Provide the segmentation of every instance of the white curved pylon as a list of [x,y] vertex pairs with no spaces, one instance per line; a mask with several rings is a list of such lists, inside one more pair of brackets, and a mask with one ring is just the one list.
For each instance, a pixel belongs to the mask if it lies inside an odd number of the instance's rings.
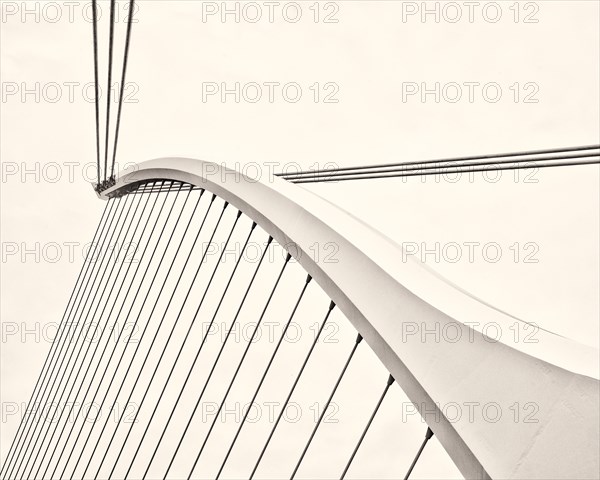
[[[277,178],[258,181],[216,164],[187,158],[166,158],[140,163],[133,172],[120,174],[115,186],[101,193],[103,199],[128,191],[137,184],[156,179],[176,180],[199,186],[227,201],[252,219],[288,250],[339,307],[373,350],[420,412],[465,478],[528,479],[598,479],[600,446],[599,361],[598,351],[542,330],[536,331],[535,343],[519,342],[508,334],[516,319],[476,300],[448,284],[415,261],[407,262],[399,246],[348,213],[307,190]],[[335,242],[338,247],[335,264],[316,260],[308,253],[314,242]],[[482,333],[489,325],[505,333],[498,342]],[[475,408],[484,413],[474,418],[467,413]],[[462,412],[453,418],[450,412]],[[428,332],[444,332],[437,336]]]

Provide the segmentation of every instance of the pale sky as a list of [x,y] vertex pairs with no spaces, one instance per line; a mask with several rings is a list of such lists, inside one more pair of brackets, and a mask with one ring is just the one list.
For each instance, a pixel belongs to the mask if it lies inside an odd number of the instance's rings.
[[[304,169],[327,164],[349,166],[599,143],[599,9],[597,1],[499,2],[497,8],[484,1],[471,13],[464,1],[457,3],[462,17],[444,3],[427,2],[428,8],[439,8],[438,22],[432,12],[422,17],[423,2],[363,1],[299,2],[300,10],[286,2],[274,8],[270,22],[268,2],[257,2],[262,17],[254,23],[257,8],[240,5],[239,23],[232,14],[222,18],[222,2],[141,0],[133,31],[118,158],[122,164],[166,156],[186,156],[225,164],[244,170],[260,165],[265,176],[270,165],[299,165]],[[2,301],[1,458],[5,456],[18,425],[18,417],[6,414],[13,404],[27,401],[49,348],[43,334],[60,318],[82,262],[83,246],[90,241],[104,206],[92,190],[95,155],[92,49],[88,2],[3,2],[0,27],[2,99],[1,151]],[[505,171],[497,182],[478,175],[455,182],[415,178],[304,186],[351,212],[405,247],[414,248],[425,264],[471,294],[522,319],[585,344],[599,347],[599,172],[596,166],[541,170],[530,176]],[[381,451],[376,440],[399,436],[393,403],[407,401],[398,388],[392,390],[381,413],[391,426],[375,431],[355,476],[401,477],[424,434],[424,424],[415,419],[403,425],[408,431]],[[362,358],[355,382],[368,382],[370,395],[361,405],[363,417],[383,386],[386,372],[370,351]],[[415,471],[414,478],[457,478],[458,472],[435,440],[428,447],[429,462]],[[106,83],[107,20],[108,2],[101,2],[100,47],[101,85]],[[119,1],[120,21],[116,30],[114,79],[120,79],[126,2]],[[327,478],[337,476],[347,448],[328,463],[315,454],[306,476],[320,463]],[[354,334],[338,311],[341,330],[335,359],[340,362]],[[457,243],[463,254],[459,261],[423,253]],[[497,262],[491,262],[482,251],[491,244],[502,253]],[[246,462],[242,454],[230,475],[244,475]],[[239,103],[231,93],[222,98],[222,88],[234,89],[239,81]],[[279,459],[295,458],[299,447],[292,445]],[[326,397],[331,380],[324,379],[320,397]],[[365,422],[346,420],[355,433]],[[289,97],[299,88],[303,96],[294,104]],[[468,260],[468,244],[475,245],[473,261]],[[257,84],[263,96],[253,104]],[[325,434],[315,451],[326,449]],[[345,392],[351,404],[356,387]],[[457,84],[463,96],[454,102]]]

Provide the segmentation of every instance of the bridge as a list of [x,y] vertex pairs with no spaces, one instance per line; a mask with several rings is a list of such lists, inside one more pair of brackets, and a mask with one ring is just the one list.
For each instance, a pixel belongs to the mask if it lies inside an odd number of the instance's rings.
[[[262,182],[209,162],[184,158],[150,160],[119,176],[97,195],[107,203],[93,242],[99,253],[97,260],[84,263],[57,336],[33,392],[29,405],[59,405],[49,419],[34,413],[24,417],[2,471],[3,478],[266,478],[318,476],[318,465],[309,461],[326,453],[341,478],[360,470],[362,443],[382,448],[389,438],[376,438],[370,430],[382,405],[400,411],[405,405],[385,405],[388,392],[400,388],[424,420],[423,437],[412,439],[414,459],[397,472],[391,459],[378,466],[395,478],[409,476],[429,441],[438,441],[465,478],[596,478],[598,467],[598,352],[550,332],[537,331],[538,343],[519,342],[507,336],[498,341],[480,327],[491,323],[508,332],[515,318],[457,289],[416,261],[405,262],[401,247],[352,215],[298,185],[274,176]],[[349,417],[361,419],[361,429],[352,432],[354,438],[327,437],[316,447],[327,416],[348,379],[355,354],[369,349],[377,360],[371,364],[374,383],[368,406],[348,400]],[[310,427],[286,433],[300,438],[286,450],[278,430],[290,427],[280,422],[293,399],[304,395],[322,404]],[[355,332],[328,353],[322,333],[332,315],[343,314]],[[278,400],[272,418],[261,419],[261,430],[247,419],[264,390]],[[308,331],[310,322],[319,322],[302,352],[286,339],[291,324]],[[109,332],[129,319],[141,333],[136,342],[111,341]],[[272,342],[257,339],[261,324],[272,312],[281,320]],[[248,406],[235,421],[221,415],[229,398],[246,398]],[[90,402],[117,414],[91,422],[80,406]],[[336,245],[335,259],[314,255],[314,243]],[[111,257],[107,245],[135,245],[134,254]],[[248,338],[232,342],[235,322],[250,324]],[[311,367],[328,372],[327,381],[303,382]],[[451,413],[466,406],[486,406],[482,417]],[[270,463],[275,473],[262,470],[273,455],[285,458],[289,464]],[[295,298],[279,298],[285,282],[298,292]],[[215,398],[209,415],[200,415],[210,393]],[[263,357],[246,366],[260,343],[264,349]],[[354,396],[367,395],[364,385],[352,385]],[[225,255],[227,245],[240,244],[237,255]],[[217,377],[224,382],[222,392],[210,392]],[[210,330],[223,323],[223,334],[213,337]],[[235,361],[222,354],[237,346]],[[302,309],[312,291],[315,296],[307,312]],[[251,257],[244,254],[251,244],[259,248]],[[401,421],[392,430],[402,437]],[[296,358],[286,357],[286,349],[294,350]]]
[[[599,352],[499,309],[453,285],[409,255],[399,245],[352,214],[312,192],[303,184],[388,179],[406,177],[599,164],[599,145],[434,160],[289,172],[258,179],[218,164],[189,158],[160,158],[117,173],[115,168],[134,5],[130,0],[112,156],[108,157],[115,15],[115,0],[110,1],[109,52],[105,139],[101,142],[98,68],[97,1],[92,1],[94,60],[97,181],[93,188],[105,207],[59,326],[0,472],[2,479],[76,479],[383,478],[554,479],[596,479],[600,470]],[[535,338],[528,342],[514,333],[515,328]]]

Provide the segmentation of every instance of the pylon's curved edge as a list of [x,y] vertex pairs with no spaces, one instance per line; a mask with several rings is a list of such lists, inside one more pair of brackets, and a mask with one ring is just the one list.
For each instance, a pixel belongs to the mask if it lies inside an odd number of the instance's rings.
[[[170,179],[198,185],[226,200],[254,220],[290,252],[346,315],[395,378],[414,405],[399,406],[408,416],[415,406],[466,478],[596,478],[600,465],[598,457],[599,439],[598,351],[540,330],[530,344],[514,336],[514,319],[456,290],[414,262],[404,262],[400,247],[378,232],[305,189],[276,178],[258,181],[214,163],[184,158],[164,158],[141,163],[133,172],[120,174],[115,186],[101,193],[102,199],[117,194],[135,183],[155,179]],[[315,242],[332,242],[338,246],[336,256],[326,261],[310,257]],[[501,337],[498,342],[480,333],[489,333],[490,324],[500,329]]]

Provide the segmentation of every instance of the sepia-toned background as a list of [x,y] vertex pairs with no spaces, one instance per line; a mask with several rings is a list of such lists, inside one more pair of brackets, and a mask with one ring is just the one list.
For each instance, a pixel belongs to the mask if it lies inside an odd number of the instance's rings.
[[[141,0],[136,4],[117,162],[121,166],[163,156],[185,156],[221,163],[267,181],[273,171],[376,164],[599,143],[599,5],[596,1],[472,2],[335,1],[331,2],[220,2]],[[89,2],[1,1],[1,230],[2,252],[1,297],[1,456],[4,460],[66,304],[104,205],[92,190],[96,172],[91,11]],[[599,171],[596,165],[454,177],[423,177],[305,186],[380,230],[449,281],[477,297],[517,317],[586,345],[599,346]],[[367,445],[352,478],[397,478],[403,475],[425,431],[419,418],[401,419],[396,406],[408,400],[396,386],[385,403],[373,436],[387,441]],[[360,358],[345,395],[350,406],[365,389],[372,393],[365,405],[371,405],[385,382],[385,372],[370,351]],[[460,474],[434,438],[413,478],[460,478]],[[306,475],[338,476],[340,460],[326,451],[327,440],[345,431],[332,423],[331,437],[314,449]],[[118,1],[114,80],[119,82],[127,12],[125,1]],[[100,47],[101,86],[105,93],[108,35],[108,2],[101,2]],[[338,311],[340,330],[332,351],[340,363],[354,335]],[[341,410],[342,424],[356,432],[365,421]],[[305,315],[320,315],[327,300],[315,294]],[[230,475],[244,476],[244,446]],[[270,479],[288,474],[274,461]],[[274,321],[286,312],[282,305],[272,312]],[[323,381],[324,397],[334,376]],[[295,293],[299,283],[285,287]],[[369,378],[376,367],[380,378]]]

